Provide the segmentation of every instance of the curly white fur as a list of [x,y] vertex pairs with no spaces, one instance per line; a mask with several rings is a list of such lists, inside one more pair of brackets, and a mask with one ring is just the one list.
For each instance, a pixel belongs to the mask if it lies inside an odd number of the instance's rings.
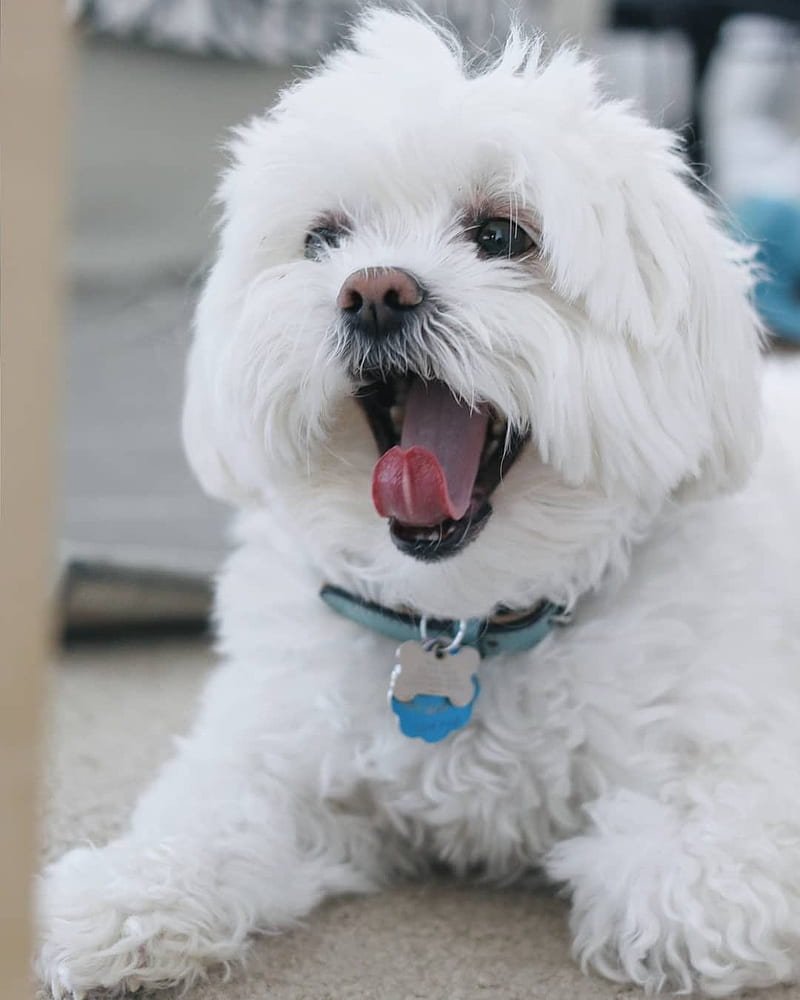
[[[129,833],[106,848],[73,850],[42,876],[40,972],[56,994],[192,980],[209,964],[235,960],[253,930],[285,928],[330,893],[370,890],[399,872],[421,872],[432,859],[506,880],[539,865],[571,895],[575,955],[585,967],[641,986],[716,994],[794,978],[800,963],[800,573],[799,378],[788,366],[768,375],[766,449],[748,486],[736,495],[757,459],[760,426],[758,328],[747,301],[749,265],[690,187],[671,135],[647,126],[625,106],[600,100],[591,68],[567,50],[541,59],[538,43],[512,36],[500,62],[475,72],[452,40],[417,18],[373,10],[359,22],[352,43],[237,134],[221,192],[224,215],[220,252],[200,304],[188,374],[184,438],[205,488],[246,508],[217,592],[221,664],[208,685],[195,727],[137,807]],[[446,307],[447,322],[416,346],[415,362],[467,400],[489,400],[533,438],[492,498],[495,512],[480,537],[451,560],[425,564],[397,551],[369,499],[376,449],[343,362],[335,299],[343,280],[357,268],[390,264],[420,275]],[[488,615],[497,604],[525,608],[544,597],[578,607],[576,619],[529,654],[485,660],[473,722],[439,745],[400,736],[384,701],[395,644],[331,613],[316,596],[324,580],[387,604],[452,617]],[[458,228],[465,207],[489,200],[537,221],[543,250],[536,264],[481,259]],[[350,236],[321,260],[303,259],[303,236],[325,211],[348,216]]]

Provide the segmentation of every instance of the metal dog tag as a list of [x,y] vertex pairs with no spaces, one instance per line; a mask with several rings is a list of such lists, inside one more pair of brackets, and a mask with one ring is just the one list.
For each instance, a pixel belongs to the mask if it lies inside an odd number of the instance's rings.
[[453,653],[446,653],[440,644],[434,644],[429,648],[417,641],[411,640],[404,643],[397,648],[397,669],[392,682],[392,695],[400,701],[407,702],[420,694],[446,697],[453,705],[464,707],[474,698],[472,679],[480,664],[480,656],[476,648],[464,647]]
[[448,642],[437,641],[422,643],[414,640],[403,643],[397,650],[397,662],[390,681],[389,696],[392,709],[398,717],[401,730],[407,736],[422,738],[428,742],[437,742],[468,723],[479,691],[479,684],[476,675],[480,661],[480,654],[473,647],[462,647],[448,652]]

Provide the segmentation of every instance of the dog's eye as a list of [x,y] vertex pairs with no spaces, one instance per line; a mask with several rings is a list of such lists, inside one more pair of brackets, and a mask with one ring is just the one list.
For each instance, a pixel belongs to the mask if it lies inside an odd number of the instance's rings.
[[528,250],[534,245],[534,241],[525,230],[508,219],[494,218],[479,223],[474,230],[474,238],[480,250],[488,256],[503,257],[510,258],[521,254]]
[[305,239],[305,257],[312,260],[316,260],[322,257],[331,248],[338,247],[344,231],[341,227],[330,225],[315,227],[307,233]]

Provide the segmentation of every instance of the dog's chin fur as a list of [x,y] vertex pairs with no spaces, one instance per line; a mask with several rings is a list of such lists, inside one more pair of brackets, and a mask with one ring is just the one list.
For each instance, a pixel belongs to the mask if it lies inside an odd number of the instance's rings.
[[[453,40],[417,17],[372,10],[355,27],[353,42],[236,135],[220,195],[224,213],[219,254],[199,306],[188,374],[184,432],[189,457],[205,489],[240,506],[238,547],[221,576],[217,605],[224,664],[210,682],[195,729],[138,807],[130,834],[105,849],[73,851],[47,872],[42,886],[42,972],[55,991],[193,979],[209,964],[236,959],[251,930],[287,926],[329,893],[372,888],[396,871],[420,871],[432,859],[506,879],[538,865],[570,890],[575,953],[584,965],[650,989],[698,987],[715,994],[795,977],[800,951],[799,677],[797,447],[782,450],[772,426],[757,477],[738,495],[756,460],[760,439],[759,328],[748,303],[751,266],[691,187],[671,134],[649,127],[625,105],[601,101],[591,67],[566,50],[543,59],[539,44],[515,36],[492,66],[473,69]],[[489,404],[529,441],[491,496],[492,514],[478,537],[447,559],[423,562],[398,550],[370,498],[377,447],[355,393],[375,359],[347,337],[335,299],[353,271],[386,266],[406,269],[425,285],[438,310],[400,344],[380,348],[378,365],[445,382],[467,404]],[[545,598],[577,609],[576,620],[529,653],[481,665],[482,692],[470,726],[433,747],[400,736],[385,702],[394,644],[334,615],[315,596],[325,581],[388,605],[453,618],[489,615],[498,605],[524,609]],[[482,257],[470,235],[470,220],[504,213],[522,221],[536,238],[536,251],[511,260]],[[338,245],[308,260],[303,239],[321,220],[345,227]],[[800,419],[790,378],[772,382],[773,424]]]

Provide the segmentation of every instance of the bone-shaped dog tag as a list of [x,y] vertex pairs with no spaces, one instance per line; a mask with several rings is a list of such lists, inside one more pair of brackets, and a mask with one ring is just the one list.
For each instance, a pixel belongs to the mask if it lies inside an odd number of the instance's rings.
[[464,646],[450,653],[439,644],[424,645],[416,641],[407,641],[397,649],[397,664],[393,672],[389,691],[391,707],[399,719],[401,731],[406,735],[421,738],[429,742],[437,742],[469,721],[480,688],[476,675],[480,660],[478,650]]
[[471,647],[463,647],[454,653],[448,653],[435,646],[429,649],[416,641],[406,641],[396,650],[398,669],[393,680],[392,695],[399,700],[407,702],[417,695],[433,695],[445,697],[458,707],[466,706],[474,697],[473,683],[472,679],[479,666],[480,656],[477,650]]

